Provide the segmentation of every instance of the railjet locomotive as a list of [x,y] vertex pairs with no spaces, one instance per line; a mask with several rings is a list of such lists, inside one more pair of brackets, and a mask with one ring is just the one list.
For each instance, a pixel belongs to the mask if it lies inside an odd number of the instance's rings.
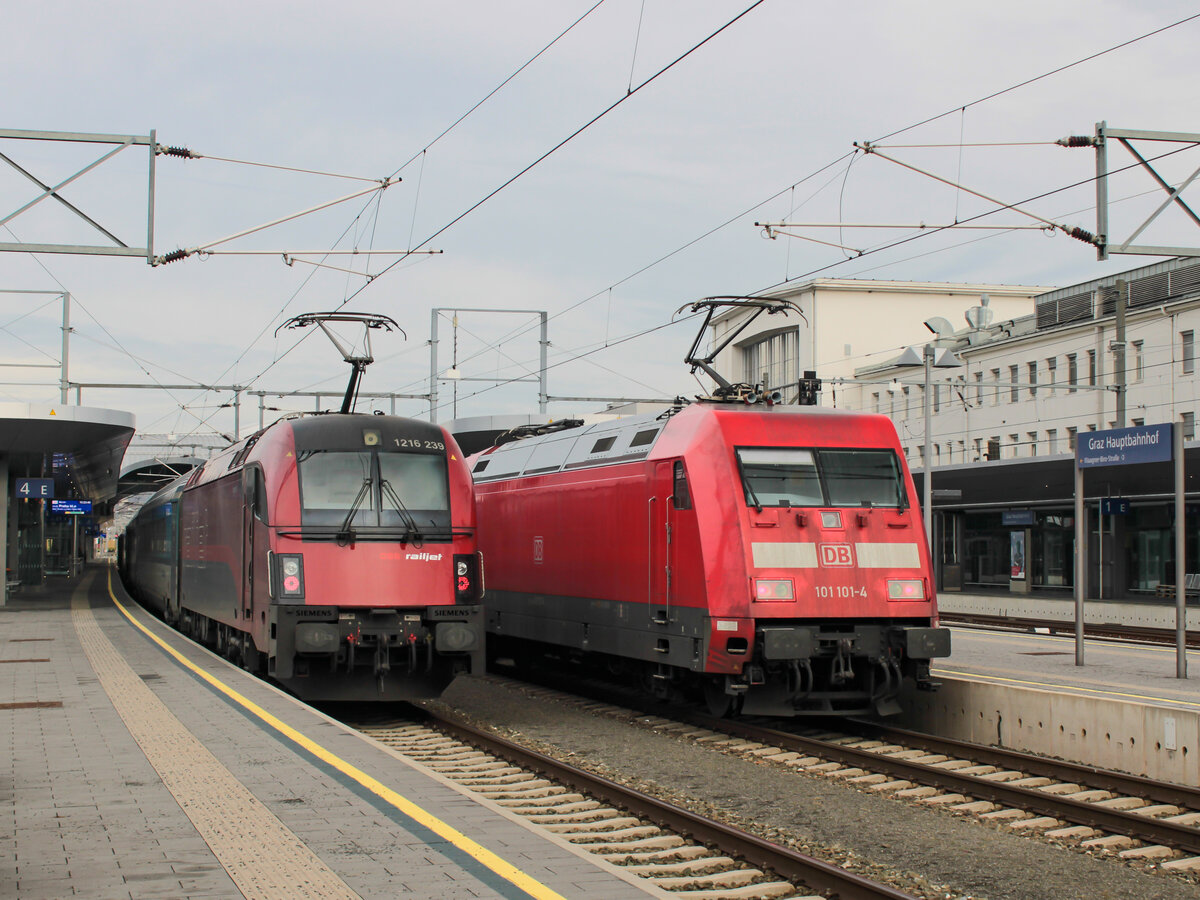
[[[708,313],[686,362],[707,372],[718,384],[711,397],[655,415],[637,416],[589,425],[570,419],[537,435],[504,442],[471,458],[479,521],[480,548],[489,561],[488,652],[508,657],[537,646],[559,656],[588,656],[666,696],[679,689],[704,696],[713,712],[788,716],[898,712],[897,696],[905,679],[931,690],[930,659],[949,655],[949,631],[938,626],[935,591],[922,519],[898,437],[889,418],[806,406],[785,407],[759,386],[729,384],[710,363],[760,313],[800,312],[791,304],[757,298],[710,298],[691,307]],[[706,358],[697,357],[700,342],[717,308],[747,306],[753,314]],[[814,374],[799,383],[801,402],[815,403]]]
[[436,696],[458,672],[483,669],[482,562],[476,546],[475,513],[469,474],[457,443],[439,426],[393,416],[336,413],[283,419],[233,446],[158,492],[134,518],[122,541],[120,565],[131,594],[184,632],[272,678],[307,700],[404,700]]

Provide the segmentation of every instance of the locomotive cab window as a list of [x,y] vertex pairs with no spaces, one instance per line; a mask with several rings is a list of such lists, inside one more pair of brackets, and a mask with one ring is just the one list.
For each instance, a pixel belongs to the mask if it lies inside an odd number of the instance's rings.
[[358,451],[320,451],[300,454],[298,464],[303,525],[355,530],[361,538],[368,538],[372,530],[378,530],[381,538],[394,539],[395,531],[415,532],[422,537],[449,535],[450,519],[447,464],[444,455],[362,450]]
[[904,507],[905,497],[900,472],[894,453],[889,450],[855,450],[788,448],[738,448],[737,453],[746,504],[757,507]]
[[904,495],[900,473],[894,452],[885,450],[823,450],[819,453],[822,472],[829,495],[829,506],[873,506],[894,508],[903,506]]
[[690,510],[692,506],[686,471],[683,462],[675,461],[673,469],[673,498],[674,508],[678,510]]
[[825,505],[813,450],[786,448],[776,449],[754,448],[738,450],[747,503],[751,505],[776,507],[789,506],[809,507]]

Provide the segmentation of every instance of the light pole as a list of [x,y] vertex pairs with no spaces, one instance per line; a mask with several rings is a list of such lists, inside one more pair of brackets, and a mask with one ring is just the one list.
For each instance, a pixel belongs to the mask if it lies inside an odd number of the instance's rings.
[[924,370],[924,405],[923,418],[924,424],[923,511],[924,525],[931,554],[933,541],[932,526],[932,415],[932,369],[937,368],[955,368],[963,364],[948,348],[938,348],[931,344],[925,344],[920,354],[914,347],[908,347],[893,365],[897,367],[913,367],[922,366]]

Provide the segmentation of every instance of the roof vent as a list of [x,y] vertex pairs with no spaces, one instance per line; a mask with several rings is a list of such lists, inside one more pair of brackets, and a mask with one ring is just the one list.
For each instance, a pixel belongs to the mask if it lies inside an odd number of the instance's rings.
[[980,295],[980,305],[967,310],[964,315],[969,326],[975,330],[980,330],[990,325],[994,317],[994,312],[989,308],[990,300],[989,295],[985,293]]

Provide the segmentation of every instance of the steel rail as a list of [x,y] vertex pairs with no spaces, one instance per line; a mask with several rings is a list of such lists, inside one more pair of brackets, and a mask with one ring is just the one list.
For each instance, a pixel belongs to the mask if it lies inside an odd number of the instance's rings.
[[839,900],[915,900],[910,894],[681,808],[611,780],[580,769],[430,710],[426,710],[432,721],[449,735],[522,767],[539,773],[606,802],[623,808],[664,828],[718,848],[723,852],[774,873],[783,878],[821,891],[834,891]]
[[854,726],[862,728],[878,738],[937,753],[958,756],[991,765],[1020,770],[1029,774],[1069,781],[1086,780],[1087,785],[1171,805],[1181,805],[1200,810],[1200,787],[1165,783],[1142,776],[1040,756],[1016,750],[999,748],[871,723],[854,722]]
[[[1200,828],[1070,799],[1069,795],[1057,795],[976,776],[957,774],[952,770],[882,755],[735,719],[718,718],[672,706],[638,702],[624,692],[590,686],[585,689],[590,696],[626,706],[642,707],[642,712],[753,741],[965,795],[1161,845],[1200,855]],[[1200,790],[1080,764],[1034,756],[1023,752],[905,732],[870,723],[848,720],[842,724],[896,737],[895,743],[936,752],[1070,782],[1076,782],[1168,804],[1200,809]]]
[[[1041,619],[1019,618],[970,613],[949,613],[941,612],[940,619],[944,623],[1018,629],[1042,628],[1054,632],[1062,632],[1073,636],[1075,627],[1072,621],[1060,619]],[[1156,643],[1173,644],[1177,641],[1175,629],[1157,628],[1123,625],[1085,624],[1086,637],[1144,641]],[[1189,630],[1186,634],[1186,644],[1190,649],[1200,648],[1200,632]]]
[[[1200,828],[1156,819],[1040,791],[970,775],[963,775],[937,766],[900,759],[734,720],[716,719],[706,716],[681,716],[676,713],[674,718],[752,741],[769,744],[926,785],[1053,817],[1064,821],[1179,849],[1191,853],[1200,853]],[[1094,768],[1063,763],[1060,776],[1068,781],[1085,780]],[[1025,753],[1008,757],[1010,762],[1003,762],[1005,751],[980,747],[980,756],[986,750],[1005,767],[1022,768]],[[1154,799],[1160,799],[1174,791],[1174,800],[1163,800],[1177,805],[1187,789],[1165,784],[1159,785]],[[976,746],[967,745],[960,755],[976,759]],[[1134,796],[1144,796],[1140,790],[1132,790]]]

